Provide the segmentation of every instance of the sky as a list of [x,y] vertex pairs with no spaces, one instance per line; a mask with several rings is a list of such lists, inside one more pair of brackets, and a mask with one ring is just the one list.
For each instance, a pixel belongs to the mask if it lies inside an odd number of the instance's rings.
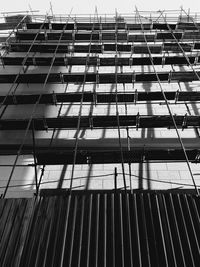
[[[200,0],[155,0],[151,1],[145,0],[138,0],[134,1],[128,0],[51,0],[51,4],[53,8],[53,12],[56,14],[69,14],[72,9],[72,14],[93,14],[96,6],[99,14],[109,13],[113,13],[117,10],[118,13],[130,13],[134,11],[136,5],[139,10],[167,10],[171,9],[180,10],[181,5],[187,12],[190,7],[191,12],[200,12]],[[1,1],[0,12],[17,11],[26,11],[31,9],[34,10],[39,10],[41,14],[46,14],[50,9],[50,0],[4,0],[6,1]]]

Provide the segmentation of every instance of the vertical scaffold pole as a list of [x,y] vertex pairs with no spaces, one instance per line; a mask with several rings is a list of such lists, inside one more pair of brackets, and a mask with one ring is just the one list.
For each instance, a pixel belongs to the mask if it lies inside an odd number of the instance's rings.
[[[22,149],[24,145],[28,132],[31,126],[32,121],[38,105],[39,104],[42,97],[43,92],[46,87],[47,82],[53,66],[58,48],[65,30],[68,24],[68,21],[70,17],[71,13],[71,11],[65,26],[64,27],[62,32],[60,35],[58,42],[56,46],[52,60],[47,74],[44,82],[43,87],[39,96],[33,107],[32,112],[30,116],[29,120],[27,124],[26,130],[19,148],[15,159],[13,165],[11,172],[8,179],[6,187],[3,194],[3,198],[5,198],[10,183],[16,166],[18,159],[21,154]],[[44,25],[45,21],[44,21],[42,25]],[[35,38],[34,39],[35,41]]]
[[77,127],[77,131],[74,148],[73,162],[71,174],[69,190],[71,191],[72,190],[74,174],[76,162],[78,146],[79,138],[79,134],[81,122],[82,111],[83,101],[84,94],[85,88],[86,78],[88,70],[88,65],[90,58],[91,48],[92,44],[92,40],[95,23],[95,15],[97,14],[94,14],[94,19],[92,29],[90,36],[90,38],[89,49],[88,54],[86,58],[86,61],[84,75],[82,86],[82,93],[80,105],[78,118]]
[[[169,113],[172,119],[176,132],[176,133],[182,149],[190,174],[196,192],[199,197],[199,191],[196,184],[192,171],[187,154],[181,137],[178,130],[175,119],[168,102],[167,98],[163,89],[162,86],[161,82],[155,67],[150,49],[145,35],[143,23],[142,23],[140,15],[136,6],[137,15],[138,13],[138,18],[141,24],[142,30],[144,37],[145,42],[147,46],[148,51],[153,69],[155,74],[160,88],[164,99]],[[162,13],[162,15],[166,23],[166,17],[165,19]],[[169,26],[168,23],[167,25]]]

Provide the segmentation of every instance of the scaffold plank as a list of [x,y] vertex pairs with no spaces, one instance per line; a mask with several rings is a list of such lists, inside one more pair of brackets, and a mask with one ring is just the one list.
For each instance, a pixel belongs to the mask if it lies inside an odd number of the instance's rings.
[[[75,41],[79,42],[84,41],[90,41],[90,37],[94,41],[98,42],[102,40],[103,42],[114,41],[116,37],[118,42],[145,42],[145,37],[148,42],[161,41],[169,40],[174,41],[174,38],[171,32],[160,32],[147,34],[143,35],[138,33],[136,34],[124,32],[102,32],[101,39],[99,32],[94,32],[91,36],[91,32],[87,32],[77,33],[74,34],[74,40],[72,32],[67,32],[49,31],[37,33],[38,32],[26,31],[18,31],[14,34],[16,34],[16,40],[21,41],[26,41],[33,40],[37,36],[36,40],[44,41],[49,40],[49,41],[54,40],[59,40],[62,33],[61,40],[70,42]],[[181,32],[175,32],[174,35],[177,40],[200,40],[200,33],[192,31],[188,31],[183,33]]]
[[[118,103],[131,103],[137,100],[138,101],[155,101],[159,100],[162,101],[163,97],[162,93],[158,91],[154,92],[143,92],[137,91],[137,98],[135,93],[118,93],[117,98]],[[50,94],[42,94],[39,104],[54,104],[61,103],[80,102],[82,97],[82,93],[54,93]],[[93,102],[96,96],[97,103],[116,103],[116,95],[113,93],[98,93],[84,92],[83,95],[83,102]],[[4,103],[6,105],[30,104],[32,104],[36,102],[39,96],[38,94],[23,95],[19,94],[13,95],[8,95]],[[200,92],[179,92],[178,99],[177,97],[176,101],[200,101]],[[165,95],[168,100],[175,100],[176,95],[176,91],[172,92],[165,92]],[[5,96],[0,95],[0,102],[4,101]],[[55,101],[56,98],[56,103]]]
[[[146,149],[145,152],[142,148],[140,149],[135,149],[131,151],[123,150],[124,160],[125,164],[131,161],[133,163],[139,163],[147,161],[181,161],[181,162],[185,161],[184,155],[181,149],[156,149],[158,150]],[[81,150],[77,152],[77,164],[102,164],[121,163],[120,152],[115,150],[113,151],[100,150],[96,151],[84,150],[84,154]],[[41,152],[43,151],[37,153],[37,158],[38,164],[43,165],[72,164],[73,151],[63,151],[49,150]],[[200,151],[196,149],[190,150],[188,148],[187,153],[189,161],[196,162],[196,157],[199,155]]]
[[[53,64],[59,66],[65,66],[67,60],[67,65],[85,65],[86,61],[87,59],[88,61],[88,65],[93,65],[97,66],[98,62],[97,57],[92,57],[88,58],[84,57],[56,57]],[[99,58],[99,65],[102,66],[115,66],[115,64],[119,65],[128,66],[130,65],[130,58],[117,58],[111,57],[109,58]],[[47,66],[51,65],[52,57],[30,57],[26,59],[25,65],[38,65]],[[4,65],[21,65],[23,61],[24,57],[12,57],[8,56],[10,57],[2,57],[1,60],[2,60]],[[132,65],[150,65],[151,63],[149,59],[150,58],[144,57],[146,58],[141,58],[137,57],[139,58],[132,58],[131,66]],[[187,64],[187,62],[184,57],[167,57],[166,56],[165,61],[169,62],[168,65],[171,62],[174,62],[174,64],[181,62],[183,64]],[[162,57],[156,57],[158,58],[154,58],[155,64],[160,65],[162,64]],[[194,62],[195,57],[191,58]]]
[[[126,28],[130,31],[141,31],[141,25],[138,23],[124,23],[118,22],[117,24],[108,22],[106,23],[81,23],[77,22],[76,24],[72,23],[68,23],[67,28],[67,30],[72,30],[75,28],[75,24],[77,30],[88,30],[88,31],[92,30],[94,24],[94,30],[115,30],[116,28],[121,30]],[[150,29],[157,30],[168,30],[167,24],[163,23],[156,23],[152,22],[154,23],[144,23],[143,25],[145,30],[152,30]],[[176,28],[182,30],[196,30],[196,29],[193,24],[194,23],[179,23],[175,24],[169,24],[172,29],[175,30]],[[27,30],[28,29],[38,29],[41,27],[42,23],[35,22],[33,23],[26,23]],[[51,23],[51,26],[53,30],[63,30],[65,23]],[[49,25],[47,22],[43,28],[44,29],[49,29]]]
[[[119,119],[120,127],[128,127],[126,126],[141,128],[174,128],[173,120],[170,115],[129,115],[127,116],[123,115],[119,115]],[[44,130],[57,128],[62,129],[76,129],[78,120],[78,116],[65,116],[57,118],[33,118],[32,123],[34,123],[34,130]],[[80,128],[115,128],[118,126],[117,117],[109,115],[110,116],[93,116],[90,118],[89,116],[82,116],[80,119]],[[27,128],[29,120],[27,119],[0,119],[0,130],[24,130]],[[200,116],[196,116],[188,115],[185,122],[185,115],[175,115],[174,117],[177,127],[182,128],[191,128],[200,126]],[[92,127],[91,124],[91,119],[92,117]],[[33,126],[31,124],[30,128]]]
[[[80,45],[62,44],[62,43],[58,45],[57,53],[67,53],[71,52],[82,53],[89,53],[89,45]],[[173,53],[181,52],[179,47],[174,43],[164,43],[164,46],[157,44],[149,45],[151,53],[156,54],[160,54],[163,52],[175,52]],[[129,52],[129,54],[132,49],[132,53],[137,54],[148,54],[148,50],[146,45],[134,45],[134,46],[122,44],[117,44],[117,51],[122,52]],[[36,43],[32,45],[30,52],[51,53],[55,52],[56,44],[52,43]],[[6,46],[2,46],[3,49],[7,49],[10,52],[27,52],[32,44],[30,43],[17,43],[13,42]],[[108,52],[106,51],[111,51],[116,52],[116,44],[112,43],[106,43],[103,45],[93,44],[90,49],[92,53],[103,53],[103,51]],[[194,42],[194,44],[190,43],[191,44],[182,43],[181,46],[184,51],[187,52],[200,49],[200,45],[198,42]]]
[[[196,74],[191,71],[189,72],[177,72],[160,72],[156,74],[152,72],[140,73],[141,72],[133,73],[119,73],[117,76],[117,83],[123,83],[144,82],[142,83],[149,82],[158,82],[157,74],[161,82],[182,82],[197,81],[199,80]],[[81,83],[84,81],[87,83],[97,83],[97,80],[101,84],[106,84],[104,83],[110,84],[115,83],[116,77],[115,73],[99,73],[101,74],[94,73],[87,73],[84,79],[84,73],[50,73],[47,79],[47,83]],[[46,73],[38,73],[36,74],[0,74],[0,83],[14,83],[12,82],[19,83],[44,83],[45,79],[46,79],[47,75]],[[200,71],[196,73],[200,76]]]
[[[52,64],[55,66],[66,66],[81,65],[85,65],[87,59],[87,64],[93,66],[131,66],[152,65],[151,61],[149,57],[122,57],[124,58],[116,57],[75,57],[63,56],[61,57],[57,56]],[[2,64],[7,65],[20,65],[23,63],[28,66],[30,65],[43,66],[50,66],[52,62],[52,57],[41,57],[37,56],[33,57],[28,57],[24,63],[24,57],[17,57],[7,56],[5,57],[1,57]],[[173,64],[180,65],[188,65],[188,61],[182,56],[165,56],[163,64],[163,57],[159,56],[159,57],[154,56],[153,59],[154,65],[169,65]],[[199,63],[200,61],[200,56],[197,57],[193,56],[189,56],[188,58],[191,64],[194,64],[194,62]]]

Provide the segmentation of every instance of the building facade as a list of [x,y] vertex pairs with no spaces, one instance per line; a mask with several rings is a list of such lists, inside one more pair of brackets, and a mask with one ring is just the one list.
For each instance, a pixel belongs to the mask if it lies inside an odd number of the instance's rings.
[[200,18],[198,13],[193,14],[183,11],[167,11],[145,12],[136,10],[133,14],[111,14],[75,15],[4,14],[3,20],[0,24],[1,36],[0,103],[0,186],[1,190],[0,211],[1,226],[0,231],[0,266],[6,266],[198,266],[200,258],[199,239],[199,229],[200,207],[199,199],[200,121],[199,111],[200,55]]
[[[37,184],[43,188],[111,189],[115,188],[140,189],[154,189],[189,188],[194,186],[194,181],[198,186],[199,131],[198,94],[199,74],[198,70],[199,58],[199,34],[198,15],[189,15],[182,9],[181,12],[146,12],[140,14],[137,10],[133,15],[100,15],[96,14],[89,16],[56,16],[24,15],[5,16],[2,26],[1,87],[1,136],[2,194],[9,179],[9,189],[11,196],[33,195]],[[3,33],[6,27],[15,29],[5,38]]]

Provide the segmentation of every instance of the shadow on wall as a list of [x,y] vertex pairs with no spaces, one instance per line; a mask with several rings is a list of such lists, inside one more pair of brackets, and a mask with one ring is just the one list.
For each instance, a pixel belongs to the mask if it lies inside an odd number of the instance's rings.
[[[11,179],[11,186],[8,194],[12,196],[17,195],[18,197],[19,191],[19,187],[16,188],[17,194],[12,186],[13,185],[22,185],[29,184],[29,191],[33,191],[35,181],[35,177],[34,168],[30,167],[21,166],[15,168],[14,172]],[[44,89],[44,84],[17,84],[13,87],[12,84],[1,84],[1,94],[7,95],[10,90],[9,94],[13,93],[18,94],[40,94],[42,89]],[[30,117],[33,111],[34,105],[8,105],[2,107],[0,114],[1,118],[7,119],[12,118],[24,118]],[[25,131],[10,131],[1,131],[0,136],[0,144],[11,143],[9,144],[16,143],[21,144],[25,136]],[[12,169],[12,165],[14,162],[14,155],[7,158],[6,165],[10,166],[1,166],[1,178],[3,178],[3,182],[1,182],[2,187],[6,185],[7,181],[11,174]],[[34,114],[34,117],[45,117],[48,112],[49,114],[49,106],[41,104],[37,107]],[[48,73],[49,67],[44,67],[40,68],[31,66],[25,71],[28,73],[36,73],[41,72]],[[21,66],[15,67],[5,67],[5,69],[1,68],[0,72],[1,74],[12,73],[19,73]],[[45,91],[42,93],[51,93],[57,89],[56,84],[52,84],[45,87]],[[28,131],[26,136],[25,143],[33,143],[33,138],[32,131]],[[41,169],[38,165],[37,171],[38,179],[41,173]],[[41,137],[41,133],[36,131],[35,134],[35,138]],[[44,133],[44,136],[48,136],[50,139],[52,132]],[[55,68],[55,66],[53,71],[60,72],[60,67]],[[31,163],[34,163],[33,157]],[[20,164],[24,165],[24,162]],[[19,161],[16,163],[19,164]],[[26,187],[22,187],[26,189]]]

